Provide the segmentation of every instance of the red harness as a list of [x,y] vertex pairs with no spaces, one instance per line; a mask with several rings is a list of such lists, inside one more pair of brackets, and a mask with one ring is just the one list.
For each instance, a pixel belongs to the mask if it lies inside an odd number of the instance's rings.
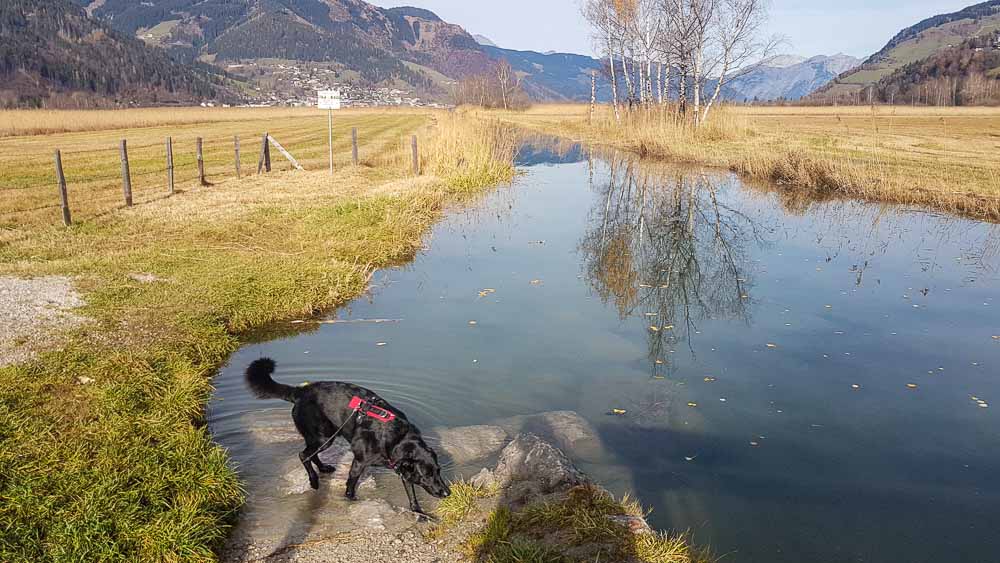
[[[387,423],[391,422],[396,419],[396,415],[390,411],[380,407],[373,405],[368,401],[366,401],[355,395],[350,402],[348,406],[360,415],[363,414],[369,417],[382,422]],[[395,470],[397,465],[392,459],[387,457],[386,459],[388,468]]]
[[373,405],[368,401],[366,401],[355,395],[350,402],[349,407],[355,411],[366,415],[367,416],[385,423],[391,422],[396,419],[396,415],[390,411],[380,407]]

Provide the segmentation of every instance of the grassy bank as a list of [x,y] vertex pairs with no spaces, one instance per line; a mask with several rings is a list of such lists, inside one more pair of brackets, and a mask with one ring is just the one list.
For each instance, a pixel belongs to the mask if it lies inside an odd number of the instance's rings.
[[589,123],[587,105],[542,105],[520,113],[492,112],[494,116],[516,125],[551,134],[610,145],[647,155],[731,169],[750,178],[774,182],[787,189],[821,197],[840,196],[883,202],[918,205],[992,221],[1000,221],[1000,163],[995,156],[1000,146],[1000,110],[989,108],[844,107],[840,108],[727,108],[714,114],[703,129],[677,126],[670,111],[655,110],[626,114],[619,126],[609,108],[601,108],[593,123]]
[[[134,145],[158,146],[166,134],[185,139],[209,132],[218,137],[269,130],[309,168],[323,170],[325,161],[325,115],[303,112],[273,120],[270,113],[234,121],[227,112],[220,120],[157,127],[5,138],[0,143],[2,178],[0,275],[27,277],[54,274],[72,276],[88,303],[82,312],[90,321],[29,364],[0,369],[0,561],[209,561],[240,504],[241,489],[221,450],[210,441],[202,418],[213,373],[240,344],[240,336],[259,326],[341,304],[364,291],[372,269],[410,258],[443,208],[512,175],[513,135],[508,129],[441,113],[345,113],[338,121],[338,173],[282,171],[239,181],[219,173],[206,189],[186,182],[177,196],[140,198],[132,209],[94,204],[95,194],[120,190],[113,180],[72,196],[82,207],[74,227],[62,228],[54,212],[9,213],[28,198],[50,198],[55,185],[32,186],[44,177],[53,146],[92,150],[126,135]],[[423,176],[410,178],[402,139],[418,131],[424,146]],[[346,136],[351,125],[362,129],[363,167],[346,167]],[[210,169],[232,159],[231,146],[209,155]],[[101,160],[80,157],[79,166],[116,167]]]
[[605,491],[593,486],[579,486],[565,493],[553,494],[516,509],[498,504],[499,491],[458,482],[452,486],[452,496],[440,502],[437,511],[443,522],[430,531],[430,537],[459,536],[450,538],[461,552],[472,561],[495,563],[581,563],[595,561],[637,561],[647,563],[709,563],[716,560],[709,552],[692,546],[689,535],[648,531],[636,534],[626,522],[641,522],[648,514],[637,501],[628,498],[616,499]]

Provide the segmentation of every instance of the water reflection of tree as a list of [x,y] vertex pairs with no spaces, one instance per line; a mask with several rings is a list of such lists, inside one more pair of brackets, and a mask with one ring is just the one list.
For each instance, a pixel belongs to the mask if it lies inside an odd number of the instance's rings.
[[700,321],[719,318],[749,320],[750,289],[752,285],[748,247],[763,241],[763,231],[752,218],[720,200],[718,187],[708,175],[611,155],[606,162],[609,170],[606,184],[599,187],[602,205],[594,210],[590,226],[581,244],[587,277],[592,287],[605,303],[613,303],[621,319],[640,318],[651,327],[649,331],[649,358],[653,377],[662,377],[672,372],[669,354],[678,342],[690,342]]

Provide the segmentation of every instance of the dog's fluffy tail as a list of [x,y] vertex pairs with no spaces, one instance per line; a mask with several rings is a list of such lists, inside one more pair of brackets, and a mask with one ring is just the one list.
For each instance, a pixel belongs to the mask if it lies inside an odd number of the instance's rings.
[[291,386],[278,383],[271,377],[277,364],[270,358],[262,358],[251,363],[245,373],[245,379],[250,390],[258,399],[280,399],[290,402],[295,402],[297,389]]

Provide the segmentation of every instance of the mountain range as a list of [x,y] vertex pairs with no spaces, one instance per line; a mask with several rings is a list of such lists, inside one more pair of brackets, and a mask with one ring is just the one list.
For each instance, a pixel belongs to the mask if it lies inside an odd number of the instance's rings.
[[[311,78],[319,71],[342,83],[411,90],[426,98],[446,99],[456,80],[488,71],[500,58],[511,63],[531,99],[549,101],[589,101],[591,73],[599,74],[601,100],[608,99],[603,61],[579,54],[509,50],[423,9],[411,7],[381,8],[360,0],[3,0],[0,4],[0,31],[5,39],[0,46],[0,105],[27,105],[184,103],[201,99],[245,99],[290,87],[280,74],[291,65],[308,69],[309,81],[296,83],[297,94],[304,95],[319,82]],[[845,55],[806,57],[787,55],[773,58],[727,84],[725,98],[739,101],[796,100],[819,90],[810,100],[838,99],[877,84],[880,92],[912,91],[918,81],[912,74],[980,72],[990,77],[992,57],[980,53],[992,50],[987,34],[1000,28],[1000,0],[992,0],[954,13],[932,17],[900,32],[882,50],[863,62]]]
[[806,96],[823,86],[839,75],[856,67],[861,63],[860,59],[842,54],[831,56],[819,56],[808,58],[788,55],[773,57],[748,73],[729,82],[730,98],[765,101],[778,100],[797,100]]
[[[869,91],[874,99],[887,102],[898,100],[931,105],[943,102],[959,103],[961,99],[958,94],[967,83],[976,83],[975,90],[981,81],[991,90],[990,83],[1000,79],[1000,44],[997,39],[1000,28],[1000,0],[991,0],[953,12],[930,17],[902,30],[879,51],[871,56],[857,68],[842,74],[811,97],[811,101],[824,102],[867,101]],[[986,104],[989,100],[975,100]]]

